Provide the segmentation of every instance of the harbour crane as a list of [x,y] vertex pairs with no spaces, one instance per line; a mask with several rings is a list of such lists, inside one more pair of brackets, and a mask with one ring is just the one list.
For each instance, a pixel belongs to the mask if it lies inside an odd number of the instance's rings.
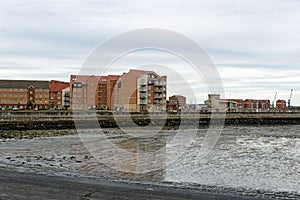
[[291,89],[290,96],[288,100],[288,108],[292,107],[291,106],[291,101],[292,97],[293,89]]
[[275,108],[276,107],[276,103],[277,93],[276,91],[273,102],[272,103],[272,107]]

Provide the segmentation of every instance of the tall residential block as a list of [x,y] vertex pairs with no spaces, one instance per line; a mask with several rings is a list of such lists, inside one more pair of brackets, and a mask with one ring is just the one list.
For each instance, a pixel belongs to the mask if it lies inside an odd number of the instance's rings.
[[114,107],[116,110],[120,110],[132,112],[148,111],[149,112],[160,112],[166,110],[166,104],[167,82],[167,76],[160,76],[156,73],[152,71],[136,70],[131,69],[128,73],[124,73],[119,79],[115,88],[114,93]]
[[27,108],[34,109],[32,108],[41,109],[49,109],[49,81],[41,81],[21,80],[0,80],[0,109],[11,109],[18,108],[23,109]]
[[89,75],[91,76],[85,75],[70,75],[70,88],[71,104],[71,108],[76,110],[87,109],[103,109],[107,110],[113,108],[113,102],[112,98],[113,88],[115,87],[116,83],[120,76],[116,75],[101,76]]

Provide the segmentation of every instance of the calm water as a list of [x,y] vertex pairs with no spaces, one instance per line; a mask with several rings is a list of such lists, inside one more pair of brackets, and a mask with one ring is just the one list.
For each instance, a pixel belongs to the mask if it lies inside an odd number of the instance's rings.
[[1,159],[0,163],[4,166],[28,166],[39,169],[57,169],[61,171],[90,173],[94,175],[139,178],[148,180],[176,182],[183,184],[196,184],[245,189],[247,190],[286,191],[300,194],[300,126],[287,126],[231,126],[224,128],[219,140],[211,152],[204,159],[201,155],[201,147],[207,130],[185,130],[178,132],[172,130],[157,132],[149,130],[125,130],[133,134],[125,135],[118,130],[107,130],[103,135],[94,130],[89,130],[80,136],[76,135],[28,140],[1,141],[0,145]]

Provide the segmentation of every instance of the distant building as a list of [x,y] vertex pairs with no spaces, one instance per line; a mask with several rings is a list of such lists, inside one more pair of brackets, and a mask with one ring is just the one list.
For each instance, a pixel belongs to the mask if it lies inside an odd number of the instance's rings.
[[166,82],[167,76],[160,76],[153,71],[135,70],[131,69],[128,73],[124,73],[119,79],[116,87],[114,93],[114,106],[116,110],[121,110],[133,112],[138,112],[142,111],[155,112],[166,111]]
[[186,104],[184,107],[183,111],[188,112],[207,112],[211,111],[211,110],[208,105],[204,104]]
[[49,109],[49,81],[42,81],[20,80],[0,80],[0,108],[3,109],[26,109],[24,108],[32,109],[36,108],[37,109]]
[[284,100],[277,100],[276,103],[276,109],[286,109],[287,108],[286,104],[287,106],[287,102]]
[[247,110],[269,110],[270,108],[270,100],[266,100],[252,99],[247,99],[245,100],[244,101],[244,109]]
[[92,76],[84,75],[70,75],[70,87],[71,105],[72,109],[101,109],[113,109],[113,91],[116,84],[120,76],[116,75],[100,76],[90,75]]
[[236,103],[236,107],[240,110],[244,109],[244,100],[242,99],[225,99],[228,101],[235,102]]
[[63,82],[55,80],[51,80],[49,84],[50,92],[49,99],[49,103],[51,108],[60,109],[62,109],[64,106],[63,94],[63,90],[67,88],[69,88],[70,83],[68,82]]
[[181,95],[174,95],[170,97],[169,96],[169,101],[167,101],[167,110],[171,111],[175,110],[178,111],[184,109],[184,108],[186,105],[186,97],[185,97]]
[[220,94],[208,94],[208,101],[207,99],[204,103],[211,109],[211,111],[221,112],[230,111],[238,111],[237,103],[235,101],[223,99],[220,99]]

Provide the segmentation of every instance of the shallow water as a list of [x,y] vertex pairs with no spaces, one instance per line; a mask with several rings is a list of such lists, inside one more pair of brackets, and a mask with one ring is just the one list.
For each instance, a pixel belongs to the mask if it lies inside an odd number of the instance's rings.
[[142,129],[120,131],[115,129],[107,130],[102,134],[94,130],[87,130],[78,135],[74,135],[45,138],[37,138],[29,140],[7,140],[0,143],[1,158],[0,162],[1,166],[28,166],[33,168],[56,169],[70,171],[78,171],[95,175],[118,177],[135,178],[163,182],[168,181],[183,184],[196,184],[250,190],[258,190],[278,192],[290,192],[300,194],[300,126],[296,125],[286,126],[229,126],[224,128],[218,142],[205,158],[201,152],[202,143],[208,130],[166,130],[162,131]]

